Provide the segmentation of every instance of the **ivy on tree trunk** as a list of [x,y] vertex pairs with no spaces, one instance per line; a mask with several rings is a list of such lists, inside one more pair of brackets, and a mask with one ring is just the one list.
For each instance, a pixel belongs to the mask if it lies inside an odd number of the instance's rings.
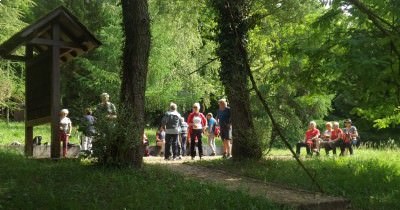
[[217,37],[219,45],[217,51],[221,64],[220,79],[225,87],[225,91],[227,95],[232,112],[231,118],[232,122],[233,142],[232,155],[235,160],[248,159],[259,159],[262,155],[261,142],[255,131],[250,106],[250,98],[248,80],[248,71],[249,65],[247,57],[246,42],[247,34],[249,27],[246,19],[248,16],[249,6],[247,0],[217,0],[212,3],[218,14],[217,19],[219,33]]

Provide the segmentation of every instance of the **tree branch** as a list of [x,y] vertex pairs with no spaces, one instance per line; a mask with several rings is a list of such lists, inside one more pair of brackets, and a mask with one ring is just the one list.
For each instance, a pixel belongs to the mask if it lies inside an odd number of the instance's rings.
[[[310,172],[304,165],[300,159],[297,156],[290,144],[286,138],[283,134],[279,125],[276,121],[272,114],[272,112],[267,102],[262,95],[261,91],[259,90],[255,80],[251,71],[248,58],[243,55],[246,55],[246,51],[245,47],[241,41],[239,34],[235,27],[233,27],[233,29],[235,33],[236,39],[236,43],[238,48],[241,52],[241,54],[243,57],[244,66],[245,70],[249,77],[252,84],[252,86],[258,98],[264,107],[269,117],[274,128],[278,135],[293,155],[293,156],[312,181],[315,183],[318,188],[320,192],[324,192],[321,186]],[[226,2],[226,5],[229,10],[231,14],[231,19],[232,23],[234,23],[234,19],[231,8],[229,2]]]
[[191,75],[199,71],[216,60],[220,59],[218,58],[220,57],[214,57],[216,58],[209,59],[209,61],[201,66],[197,69],[189,73],[188,75]]
[[[400,52],[397,47],[395,43],[394,37],[398,36],[400,33],[400,31],[395,28],[394,26],[384,19],[380,17],[377,15],[364,4],[361,1],[357,0],[346,0],[356,7],[363,13],[367,15],[369,20],[371,20],[374,25],[380,30],[388,37],[391,39],[391,45],[393,49],[393,50],[400,59]],[[391,31],[385,28],[384,24],[388,26],[394,31]],[[397,35],[392,33],[394,32],[398,34]]]

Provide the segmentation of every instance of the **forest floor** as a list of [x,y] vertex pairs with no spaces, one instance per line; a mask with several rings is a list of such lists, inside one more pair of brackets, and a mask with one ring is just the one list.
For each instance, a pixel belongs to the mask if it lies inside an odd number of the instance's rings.
[[222,186],[231,191],[239,190],[246,193],[251,196],[256,197],[263,197],[277,204],[297,209],[346,209],[350,208],[350,200],[343,198],[330,196],[323,194],[289,187],[283,185],[265,182],[252,178],[228,172],[224,170],[220,170],[213,168],[202,166],[195,163],[220,159],[222,158],[219,156],[212,157],[206,156],[201,160],[192,161],[189,157],[185,157],[181,160],[167,161],[160,157],[151,157],[145,158],[145,162],[149,164],[157,164],[162,165],[172,171],[180,174],[189,179],[193,178],[198,180],[217,184]]

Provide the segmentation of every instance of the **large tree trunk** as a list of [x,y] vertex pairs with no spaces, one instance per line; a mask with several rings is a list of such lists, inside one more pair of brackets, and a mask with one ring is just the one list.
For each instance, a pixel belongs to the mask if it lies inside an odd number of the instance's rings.
[[144,131],[145,119],[145,92],[148,67],[150,44],[150,20],[148,10],[148,5],[147,0],[121,0],[122,4],[123,25],[125,40],[123,52],[123,64],[121,76],[122,77],[121,92],[121,102],[122,106],[118,116],[118,122],[126,132],[122,134],[117,146],[117,158],[119,162],[125,165],[132,165],[135,167],[141,167],[143,162],[143,155],[142,136]]
[[229,101],[232,112],[233,144],[232,152],[233,158],[237,160],[244,159],[258,159],[262,157],[261,141],[257,136],[254,127],[251,114],[248,81],[248,72],[249,64],[247,59],[246,40],[246,35],[248,31],[248,26],[245,20],[248,14],[248,9],[247,0],[214,0],[213,4],[218,13],[217,19],[219,32],[218,37],[219,47],[217,53],[220,58],[221,64],[220,78],[225,88]]

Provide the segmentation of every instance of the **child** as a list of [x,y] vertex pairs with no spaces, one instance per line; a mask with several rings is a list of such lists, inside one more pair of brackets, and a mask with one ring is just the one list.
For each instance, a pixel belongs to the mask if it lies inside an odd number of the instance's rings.
[[180,149],[179,154],[182,154],[182,156],[185,156],[187,152],[186,149],[187,142],[188,130],[188,125],[183,117],[181,117],[181,122],[180,139],[180,143],[181,145]]
[[60,112],[60,118],[59,129],[60,127],[59,138],[60,140],[63,144],[63,157],[66,157],[69,137],[71,134],[72,128],[72,124],[71,120],[67,117],[69,113],[70,112],[66,109],[62,109]]
[[87,151],[91,151],[92,147],[92,143],[93,137],[95,134],[95,130],[94,126],[95,120],[93,116],[92,117],[92,112],[90,108],[88,108],[85,110],[86,112],[83,118],[83,133],[82,145],[82,150]]
[[142,138],[145,151],[144,149],[144,155],[145,157],[149,157],[150,156],[149,151],[149,143],[147,135],[144,133]]
[[157,156],[159,156],[163,155],[165,151],[164,152],[165,148],[165,138],[166,136],[165,131],[163,126],[160,126],[159,129],[156,134],[156,146],[161,148],[158,151]]

